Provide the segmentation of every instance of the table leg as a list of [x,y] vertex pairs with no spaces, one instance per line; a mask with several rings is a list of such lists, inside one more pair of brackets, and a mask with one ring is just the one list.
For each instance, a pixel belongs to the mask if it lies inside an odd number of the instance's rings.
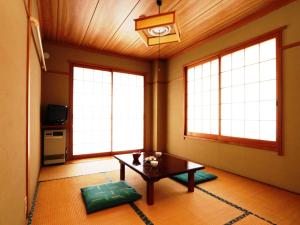
[[154,201],[154,182],[152,181],[147,181],[147,204],[149,205],[153,205]]
[[125,180],[125,164],[120,162],[120,180]]
[[188,192],[194,192],[194,171],[190,171],[189,173],[188,171]]

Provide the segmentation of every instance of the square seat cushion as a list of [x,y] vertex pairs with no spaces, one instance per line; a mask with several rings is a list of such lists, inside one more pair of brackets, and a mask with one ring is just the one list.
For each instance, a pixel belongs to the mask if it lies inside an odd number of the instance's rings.
[[99,185],[92,186],[81,188],[81,192],[83,197],[86,208],[88,214],[93,212],[112,207],[122,204],[132,202],[142,197],[140,194],[136,192],[136,190],[123,181],[119,182],[107,183]]
[[[216,179],[217,177],[216,175],[208,173],[208,172],[198,170],[198,171],[195,172],[194,179],[195,184],[197,184],[212,180]],[[182,174],[176,175],[171,178],[183,184],[187,185],[188,183],[188,173],[184,173]]]

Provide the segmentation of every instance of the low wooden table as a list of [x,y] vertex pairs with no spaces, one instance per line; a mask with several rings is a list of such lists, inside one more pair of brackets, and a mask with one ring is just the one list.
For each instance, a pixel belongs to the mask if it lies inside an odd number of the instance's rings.
[[172,155],[165,153],[162,154],[162,156],[157,158],[159,163],[157,167],[152,167],[149,163],[144,161],[144,158],[148,156],[154,155],[154,152],[145,152],[141,154],[138,162],[134,162],[132,154],[127,154],[115,155],[114,157],[119,160],[120,164],[120,179],[125,181],[125,165],[132,169],[139,174],[140,174],[147,184],[147,205],[153,205],[154,201],[154,182],[156,182],[163,178],[170,177],[183,173],[188,173],[188,192],[194,192],[194,173],[198,170],[206,168],[202,165],[188,161]]

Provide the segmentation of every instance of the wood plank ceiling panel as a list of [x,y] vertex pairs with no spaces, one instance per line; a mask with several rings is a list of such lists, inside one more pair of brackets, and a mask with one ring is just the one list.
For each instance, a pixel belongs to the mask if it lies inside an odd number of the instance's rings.
[[90,0],[86,1],[80,0],[59,0],[58,11],[58,18],[57,37],[57,41],[70,43],[74,44],[79,45],[85,34],[88,28],[90,22],[93,16],[95,10],[99,1],[97,0]]
[[[218,31],[223,29],[227,26],[251,14],[266,5],[275,0],[269,0],[261,1],[253,0],[241,1],[239,2],[235,0],[227,0],[225,1],[218,1],[212,2],[202,9],[198,8],[196,3],[193,8],[197,8],[199,13],[195,16],[194,16],[192,20],[182,21],[183,18],[188,18],[187,11],[181,9],[184,9],[184,6],[178,5],[176,12],[177,20],[182,34],[181,37],[181,43],[173,43],[161,45],[161,57],[166,58],[187,47],[186,43],[190,43],[190,45]],[[146,54],[151,58],[157,57],[157,52],[148,49]],[[134,49],[139,47],[140,43],[132,47]],[[189,9],[193,6],[189,5]]]
[[[203,14],[193,21],[193,24],[188,24],[181,27],[182,33],[184,34],[182,37],[182,42],[177,44],[170,44],[170,46],[161,46],[162,57],[167,58],[188,47],[200,41],[209,37],[215,33],[222,30],[246,17],[251,15],[259,10],[269,6],[272,4],[277,4],[277,0],[269,0],[261,1],[255,0],[241,1],[239,2],[235,0],[228,0],[220,2],[222,3],[217,5],[211,12]],[[148,57],[151,58],[155,57],[155,52],[153,53],[147,52]],[[188,45],[182,43],[184,43],[191,43]]]
[[[164,54],[164,58],[174,54],[187,46],[182,43],[195,43],[199,41],[208,37],[216,32],[221,30],[246,17],[252,14],[252,13],[266,5],[270,4],[271,0],[260,1],[254,0],[242,1],[238,2],[235,0],[225,0],[227,1],[222,1],[217,4],[212,8],[198,15],[192,22],[188,23],[182,23],[181,29],[183,34],[182,37],[182,42],[176,48],[176,52],[174,49],[167,46],[162,46],[161,50]],[[187,17],[184,14],[182,17],[183,18]]]
[[[263,1],[251,0],[246,1],[238,3],[237,1],[233,0],[223,1],[227,5],[222,7],[218,10],[218,9],[213,10],[216,12],[211,13],[206,16],[206,20],[204,22],[203,18],[199,18],[201,22],[195,27],[185,27],[184,30],[185,33],[190,34],[183,37],[183,42],[191,43],[190,46],[194,43],[197,43],[208,38],[212,35],[222,30],[247,17],[252,15],[259,10],[260,10],[273,4],[277,4],[277,0],[267,0]],[[190,47],[186,45],[177,46],[176,51],[170,51],[170,49],[163,45],[163,51],[167,58],[168,57],[175,54],[188,47]],[[235,8],[235,11],[225,9]],[[194,33],[198,33],[202,35],[192,35]],[[217,21],[216,18],[220,18]]]
[[[95,49],[127,55],[152,59],[158,57],[158,46],[146,47],[134,29],[134,20],[143,14],[147,16],[159,13],[156,4],[156,0],[111,0],[107,1],[101,0],[39,0],[40,17],[43,36],[45,40],[52,40]],[[294,0],[204,0],[163,0],[163,4],[161,8],[161,12],[176,11],[176,19],[181,35],[181,42],[166,44],[161,46],[161,58],[167,58],[214,35],[248,17],[249,17],[262,10],[273,9],[280,7],[293,1]]]
[[91,48],[102,49],[106,44],[106,43],[110,41],[115,32],[117,32],[119,28],[124,22],[128,16],[138,3],[141,0],[134,0],[120,1],[116,2],[116,1],[111,0],[109,1],[100,1],[100,2],[91,21],[91,23],[88,29],[85,37],[82,41],[81,45]]
[[39,7],[39,14],[40,18],[41,32],[44,39],[51,40],[56,40],[57,28],[57,14],[58,4],[58,0],[40,0],[38,5]]

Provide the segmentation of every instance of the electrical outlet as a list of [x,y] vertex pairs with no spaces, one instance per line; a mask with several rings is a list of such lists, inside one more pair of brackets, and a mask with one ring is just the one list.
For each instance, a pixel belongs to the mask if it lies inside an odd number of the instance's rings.
[[25,195],[24,200],[24,212],[27,218],[27,198]]

